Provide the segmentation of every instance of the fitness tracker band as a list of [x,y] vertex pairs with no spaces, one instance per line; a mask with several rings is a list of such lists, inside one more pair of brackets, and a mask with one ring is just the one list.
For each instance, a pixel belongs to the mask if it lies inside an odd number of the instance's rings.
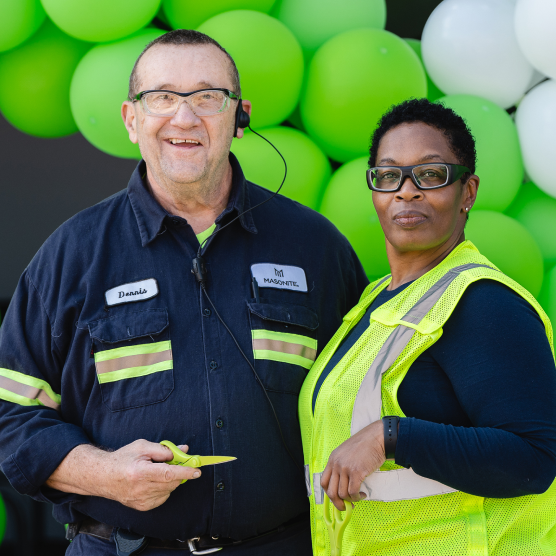
[[398,434],[398,426],[400,419],[398,416],[386,416],[382,418],[383,423],[384,437],[384,447],[385,451],[386,459],[395,459],[396,446],[397,442]]

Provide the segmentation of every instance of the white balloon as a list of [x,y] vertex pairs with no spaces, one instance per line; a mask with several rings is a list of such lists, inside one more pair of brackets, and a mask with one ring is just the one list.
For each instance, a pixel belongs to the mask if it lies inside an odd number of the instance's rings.
[[515,12],[515,28],[518,42],[525,56],[536,69],[552,78],[556,78],[556,0],[518,0]]
[[556,81],[550,80],[536,86],[523,100],[518,106],[516,114],[516,123],[526,171],[531,180],[541,189],[551,196],[556,197],[556,175],[554,171],[554,160],[556,156]]
[[503,108],[511,107],[523,96],[532,77],[534,70],[519,48],[514,27],[514,15],[515,7],[511,0],[443,0],[432,13],[425,26],[422,37],[422,53],[426,69],[434,83],[447,94],[471,94],[491,100]]

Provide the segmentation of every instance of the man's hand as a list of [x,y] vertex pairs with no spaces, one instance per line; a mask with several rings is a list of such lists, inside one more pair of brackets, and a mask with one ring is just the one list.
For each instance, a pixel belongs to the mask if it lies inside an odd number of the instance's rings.
[[376,421],[349,438],[331,453],[326,467],[321,478],[321,485],[332,502],[338,509],[344,511],[345,507],[343,500],[356,502],[367,496],[359,490],[364,479],[382,466],[385,461],[384,436],[382,421]]
[[[151,510],[163,504],[184,479],[188,480],[200,477],[201,473],[199,469],[167,464],[163,462],[172,460],[173,455],[167,447],[144,440],[138,440],[113,452],[107,452],[89,445],[78,446],[69,453],[45,484],[50,487],[65,492],[103,497],[117,501],[124,505],[140,511]],[[188,446],[178,446],[182,451],[187,452]]]

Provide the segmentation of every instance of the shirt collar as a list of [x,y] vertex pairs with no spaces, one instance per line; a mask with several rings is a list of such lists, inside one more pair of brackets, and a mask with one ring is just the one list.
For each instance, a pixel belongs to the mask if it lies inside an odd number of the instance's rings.
[[[146,246],[165,229],[164,220],[171,216],[154,198],[150,193],[143,178],[146,173],[146,166],[145,161],[141,160],[135,169],[128,184],[127,193],[138,224],[141,237],[142,246]],[[217,225],[228,215],[235,216],[240,215],[239,221],[244,229],[252,233],[258,233],[255,225],[251,211],[245,213],[243,212],[251,208],[249,192],[249,182],[246,180],[240,165],[234,154],[230,152],[229,159],[232,169],[232,187],[230,197],[226,209],[216,218]],[[230,221],[231,217],[227,216],[226,221]]]

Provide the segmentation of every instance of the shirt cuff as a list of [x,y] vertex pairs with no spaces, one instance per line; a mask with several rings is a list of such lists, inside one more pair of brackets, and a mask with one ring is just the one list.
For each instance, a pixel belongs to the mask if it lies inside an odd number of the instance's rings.
[[71,424],[65,423],[49,427],[34,435],[21,445],[16,452],[2,462],[0,467],[15,490],[20,493],[42,499],[39,490],[71,450],[81,444],[91,444],[90,440],[81,428]]
[[407,461],[410,451],[410,447],[411,429],[413,418],[400,418],[395,455],[395,464],[408,468],[411,467]]

